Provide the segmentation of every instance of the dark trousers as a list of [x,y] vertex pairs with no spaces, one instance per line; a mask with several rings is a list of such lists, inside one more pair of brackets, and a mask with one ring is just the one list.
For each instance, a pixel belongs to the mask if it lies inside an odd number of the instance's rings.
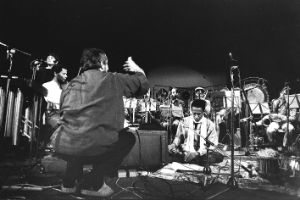
[[[196,165],[205,166],[207,164],[209,164],[209,165],[219,163],[223,161],[224,156],[220,153],[212,151],[209,151],[208,156],[207,154],[200,156],[198,156],[191,160],[189,163],[198,164]],[[173,159],[172,161],[176,162],[187,163],[184,160],[184,154],[182,153],[173,153],[174,154],[171,154]],[[207,156],[208,158],[208,163],[207,162]]]
[[[93,187],[93,189],[99,189],[102,185],[104,181],[104,177],[115,177],[118,168],[126,155],[128,154],[135,143],[135,138],[134,134],[126,129],[125,129],[119,133],[119,140],[115,143],[110,146],[107,151],[100,154],[96,156],[74,156],[58,155],[67,161],[67,165],[64,178],[63,179],[63,185],[66,187],[73,187],[75,183],[75,180],[80,181],[82,185],[82,187],[87,188]],[[92,164],[92,169],[90,173],[83,175],[83,164]]]
[[59,110],[53,110],[50,112],[46,112],[46,124],[42,126],[41,131],[40,138],[41,142],[45,143],[46,145],[49,141],[51,136],[56,129],[59,125],[60,119],[60,115]]

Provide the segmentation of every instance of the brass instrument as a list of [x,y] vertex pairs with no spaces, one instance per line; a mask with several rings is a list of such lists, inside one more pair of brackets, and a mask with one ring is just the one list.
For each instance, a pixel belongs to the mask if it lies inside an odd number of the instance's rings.
[[[273,113],[271,113],[263,117],[261,121],[261,125],[266,126],[264,127],[268,127],[269,126],[271,122],[275,122],[280,123],[286,122],[287,118],[287,117],[281,114]],[[258,121],[258,125],[260,125],[259,123]]]
[[262,125],[266,127],[268,127],[270,125],[271,121],[269,115],[266,115],[262,120]]

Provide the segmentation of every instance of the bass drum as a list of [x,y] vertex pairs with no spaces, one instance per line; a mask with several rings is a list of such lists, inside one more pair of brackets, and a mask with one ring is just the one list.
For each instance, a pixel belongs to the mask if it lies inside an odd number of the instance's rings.
[[250,104],[253,103],[258,104],[256,103],[260,103],[269,102],[269,96],[266,85],[266,80],[262,78],[255,77],[251,77],[243,80],[244,86],[244,90],[247,96],[247,98]]

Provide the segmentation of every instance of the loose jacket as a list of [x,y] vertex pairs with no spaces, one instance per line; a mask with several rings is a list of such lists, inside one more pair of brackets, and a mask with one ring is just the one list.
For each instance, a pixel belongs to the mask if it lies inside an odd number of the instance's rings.
[[146,93],[149,87],[148,81],[142,73],[124,74],[119,73],[103,72],[96,69],[91,69],[84,72],[70,81],[67,87],[62,91],[61,98],[61,124],[56,130],[52,136],[52,144],[56,152],[67,155],[88,156],[93,156],[105,152],[111,144],[115,143],[118,139],[118,134],[122,129],[124,125],[124,109],[123,96],[129,97],[138,95],[142,95]]

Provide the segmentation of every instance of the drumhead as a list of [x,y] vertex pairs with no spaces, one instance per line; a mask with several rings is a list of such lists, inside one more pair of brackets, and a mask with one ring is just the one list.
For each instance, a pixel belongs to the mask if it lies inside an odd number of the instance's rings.
[[255,77],[250,77],[246,79],[245,78],[243,82],[244,84],[244,90],[247,96],[249,103],[260,103],[269,102],[269,97],[267,89],[265,84],[266,82],[266,80],[261,78]]

